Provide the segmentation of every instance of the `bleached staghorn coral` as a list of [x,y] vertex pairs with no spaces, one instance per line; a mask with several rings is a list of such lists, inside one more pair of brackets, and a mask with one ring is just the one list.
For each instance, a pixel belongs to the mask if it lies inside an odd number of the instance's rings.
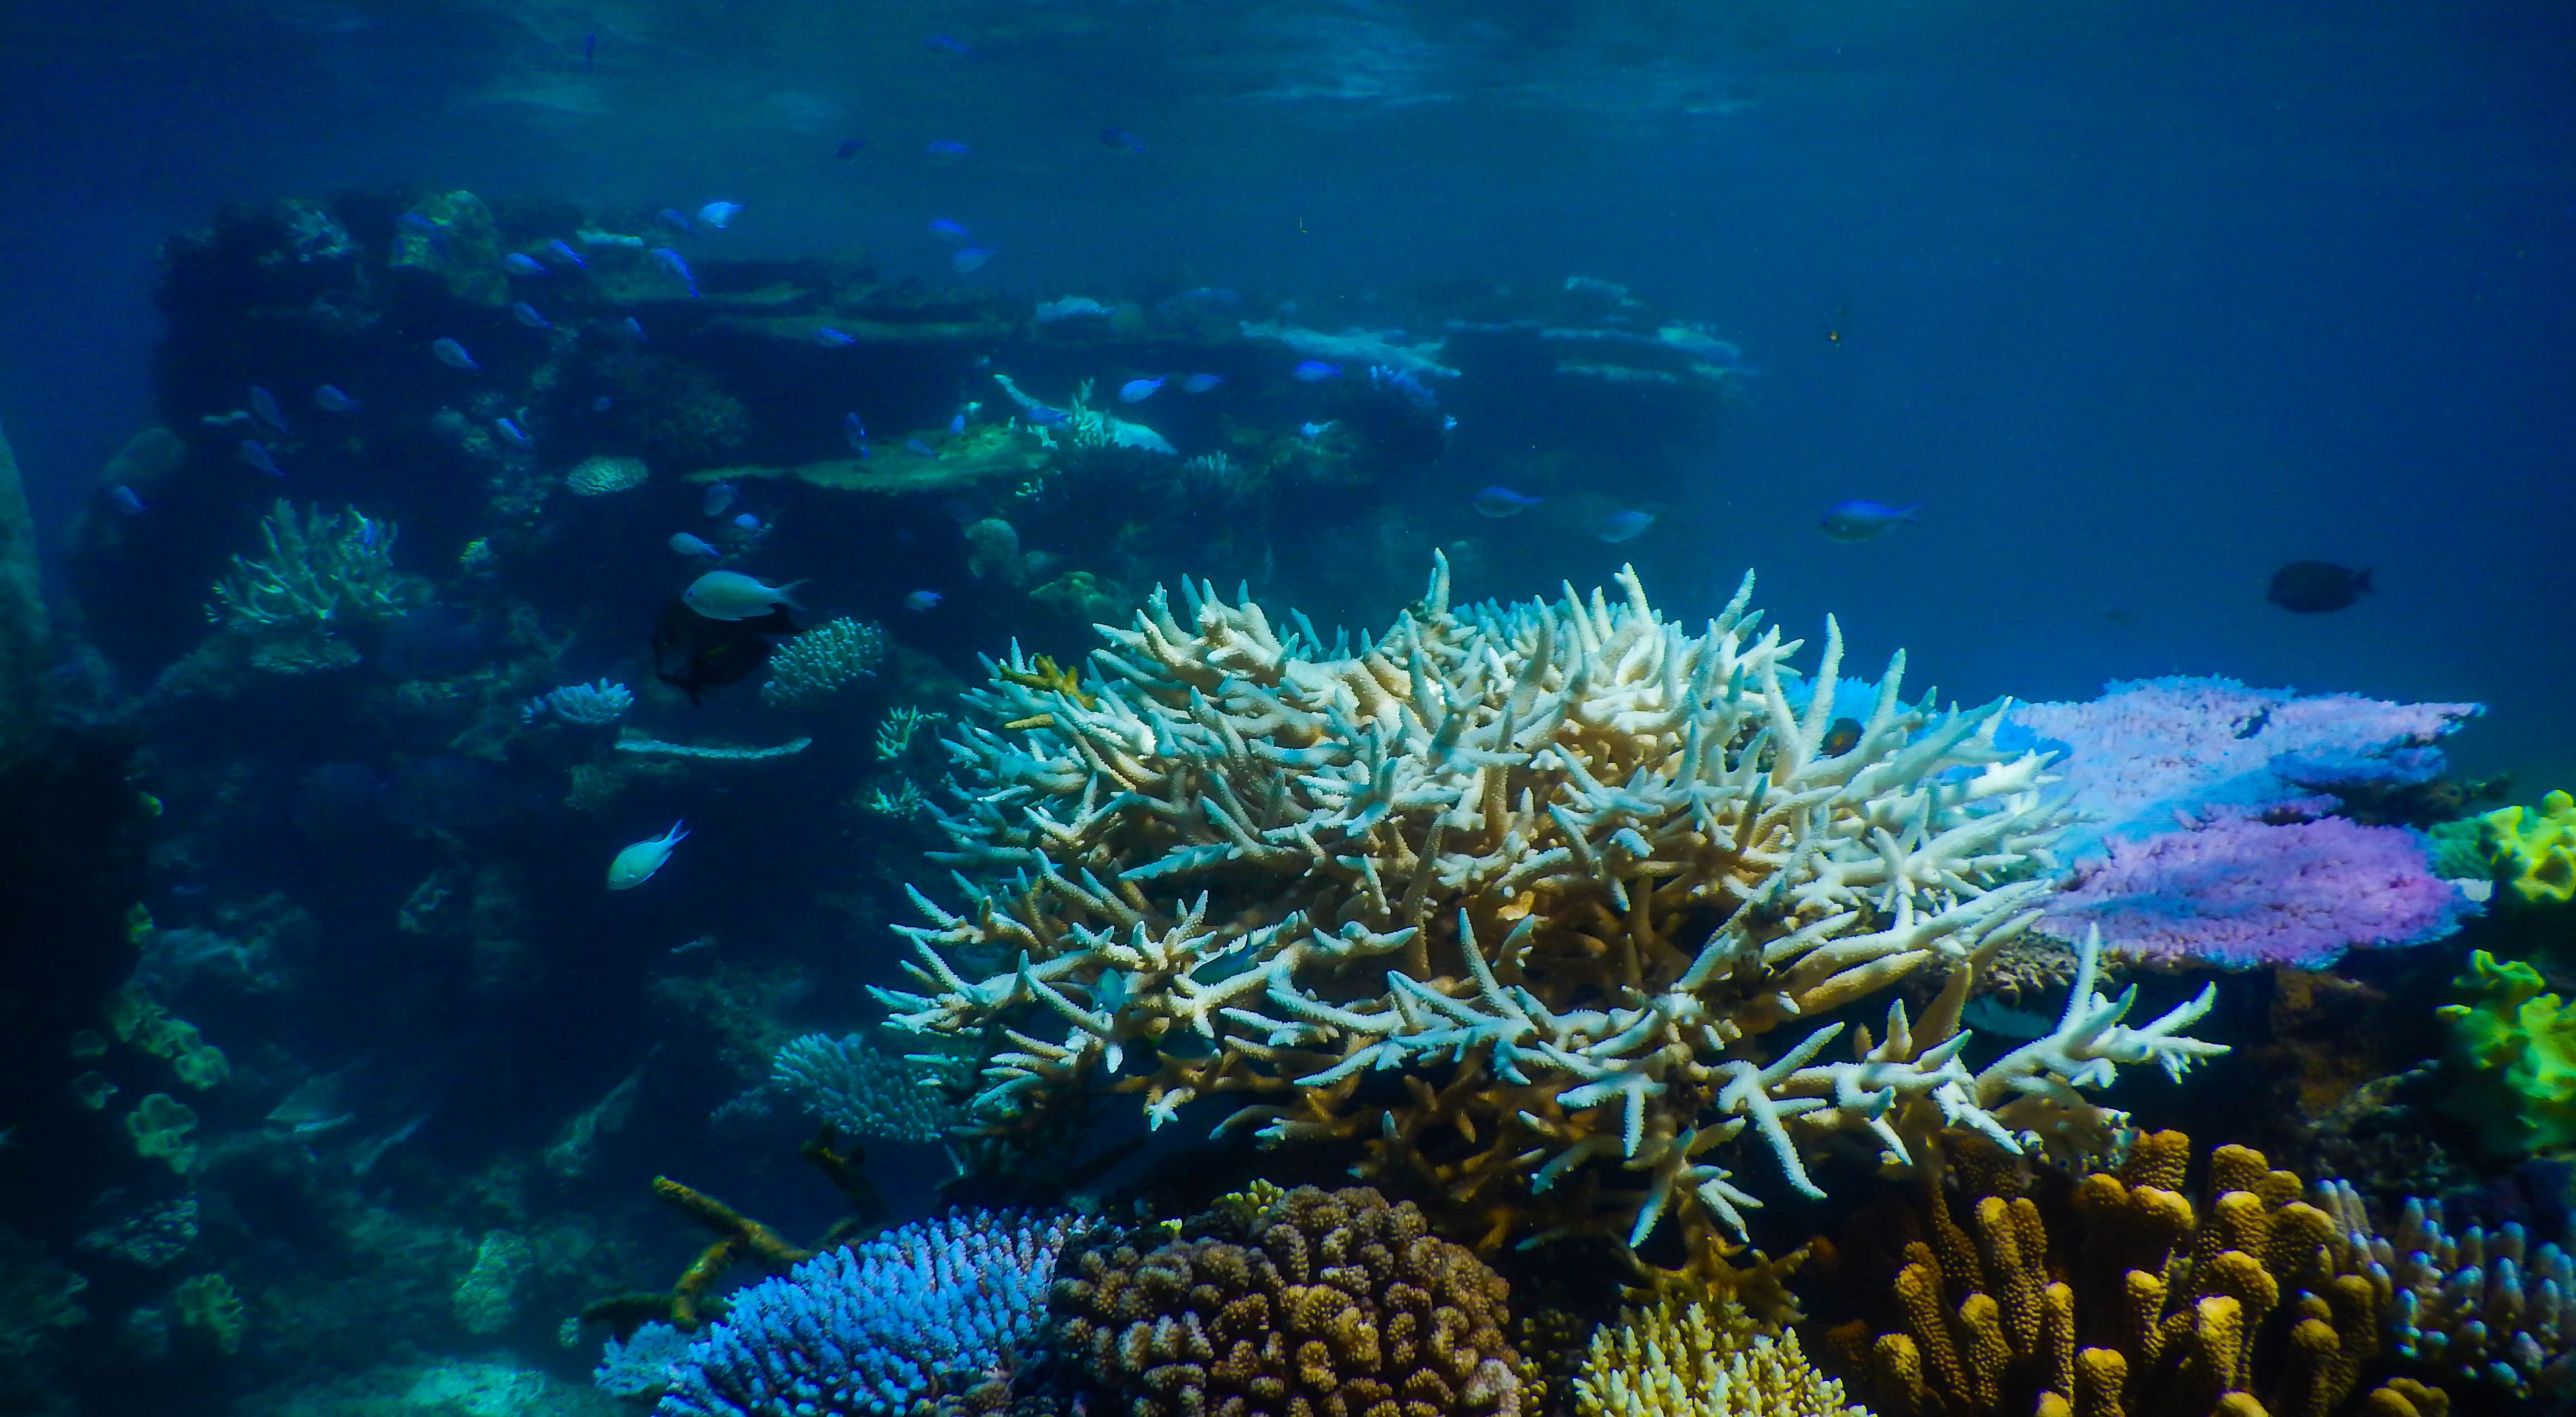
[[909,705],[898,705],[889,709],[875,731],[873,745],[876,759],[881,762],[895,762],[910,755],[921,729],[945,721],[946,714]]
[[[1156,1126],[1201,1095],[1251,1094],[1223,1126],[1258,1125],[1267,1139],[1369,1138],[1368,1174],[1409,1167],[1504,1232],[1535,1190],[1583,1199],[1617,1167],[1633,1179],[1593,1201],[1640,1241],[1678,1199],[1698,1233],[1756,1203],[1720,1159],[1748,1128],[1792,1188],[1816,1195],[1803,1158],[1837,1137],[1861,1135],[1898,1161],[1943,1127],[1971,1127],[2013,1150],[2100,1151],[2124,1118],[2083,1098],[2125,1062],[2180,1068],[2221,1048],[2180,1037],[2209,995],[2138,1029],[2092,988],[2091,951],[2056,1030],[1972,1074],[1958,1017],[1983,959],[2034,919],[2053,820],[2041,802],[2042,758],[1993,746],[1996,706],[1946,713],[1900,701],[1901,658],[1875,686],[1856,742],[1825,754],[1840,692],[1837,630],[1810,687],[1786,663],[1800,645],[1756,630],[1749,581],[1698,636],[1657,615],[1628,570],[1622,598],[1452,608],[1444,559],[1424,600],[1357,653],[1186,584],[1186,627],[1161,593],[1091,661],[1091,686],[999,664],[950,750],[965,772],[965,811],[944,821],[969,907],[955,914],[914,893],[933,924],[911,930],[922,993],[881,993],[905,1029],[955,1036],[1005,1030],[976,1108],[1000,1128],[1094,1083],[1141,1093]],[[1892,1004],[1882,1037],[1838,1022],[1764,1036],[1881,993],[1920,969],[1948,975],[1918,1019]],[[1356,1096],[1378,1071],[1401,1072],[1402,1097]],[[1820,1061],[1848,1031],[1846,1060]]]
[[292,503],[280,498],[259,524],[266,552],[256,558],[234,555],[231,572],[215,584],[209,617],[240,628],[255,630],[282,626],[321,629],[349,620],[370,621],[399,617],[414,599],[411,591],[393,569],[392,554],[398,529],[391,523],[373,521],[351,507],[336,515],[310,506],[299,521]]
[[764,704],[780,708],[813,708],[827,701],[846,686],[875,673],[887,654],[887,638],[876,624],[841,617],[816,626],[779,647],[770,657],[771,674],[760,690]]

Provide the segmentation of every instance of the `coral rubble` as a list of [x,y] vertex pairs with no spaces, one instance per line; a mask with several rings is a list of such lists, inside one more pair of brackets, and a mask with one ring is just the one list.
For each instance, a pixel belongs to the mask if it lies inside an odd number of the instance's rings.
[[[1787,664],[1801,643],[1756,630],[1749,581],[1700,635],[1658,615],[1628,571],[1621,598],[1453,607],[1444,560],[1421,601],[1357,650],[1186,585],[1185,624],[1162,593],[1091,660],[1086,683],[1047,684],[1023,660],[997,666],[951,750],[971,780],[944,859],[983,879],[961,912],[916,896],[934,923],[912,930],[921,992],[884,995],[907,1030],[969,1036],[1005,1031],[977,1106],[989,1125],[1008,1128],[1094,1085],[1139,1092],[1158,1125],[1195,1097],[1250,1094],[1227,1122],[1277,1140],[1359,1138],[1370,1148],[1363,1174],[1409,1173],[1504,1231],[1538,1193],[1584,1197],[1613,1166],[1633,1179],[1553,1223],[1606,1223],[1641,1241],[1668,1207],[1739,1230],[1747,1204],[1726,1145],[1748,1131],[1790,1187],[1816,1195],[1805,1157],[1847,1135],[1902,1161],[1944,1128],[1975,1128],[2004,1145],[2076,1156],[2108,1147],[2120,1115],[2082,1098],[2122,1064],[2154,1062],[2175,1073],[2218,1047],[2182,1037],[2208,996],[2137,1028],[2091,987],[2090,957],[2055,1030],[1972,1073],[1958,1017],[1983,959],[2028,924],[2048,885],[2035,877],[2052,833],[2041,756],[1994,746],[1995,708],[1944,712],[1900,698],[1901,661],[1873,685],[1859,733],[1837,753],[1822,750],[1842,693],[1837,630],[1812,681]],[[1838,1023],[1768,1034],[1879,994],[1919,971],[1944,981],[1928,1008],[1890,1007],[1883,1034]],[[1385,1072],[1401,1072],[1403,1091],[1360,1092]]]

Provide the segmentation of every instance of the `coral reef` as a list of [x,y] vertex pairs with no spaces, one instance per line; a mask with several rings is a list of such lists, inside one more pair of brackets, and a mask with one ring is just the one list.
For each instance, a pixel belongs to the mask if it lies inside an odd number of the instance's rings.
[[2484,950],[2475,950],[2452,986],[2456,1002],[2440,1007],[2455,1087],[2445,1106],[2453,1115],[2478,1127],[2481,1144],[2491,1155],[2514,1156],[2576,1143],[2576,1014],[2557,993],[2547,992],[2540,972],[2529,963],[2502,961]]
[[837,1038],[820,1033],[799,1036],[782,1047],[773,1060],[770,1087],[796,1100],[805,1112],[855,1137],[924,1143],[937,1141],[963,1121],[963,1113],[936,1088],[940,1070],[884,1051],[858,1035]]
[[605,496],[641,487],[649,481],[649,468],[640,458],[602,455],[584,459],[565,474],[565,487],[574,495],[586,497]]
[[392,556],[398,529],[372,520],[350,508],[338,515],[311,506],[299,522],[292,504],[280,498],[260,525],[266,553],[255,557],[233,556],[233,571],[212,588],[224,623],[243,628],[306,627],[325,630],[342,622],[378,620],[403,614],[413,595],[393,570]]
[[1123,1398],[1132,1417],[1516,1417],[1524,1408],[1519,1357],[1506,1341],[1508,1286],[1469,1251],[1433,1235],[1413,1204],[1390,1205],[1376,1192],[1359,1186],[1330,1193],[1304,1187],[1198,1217],[1171,1243],[1141,1249],[1133,1240],[1110,1241],[1069,1256],[1050,1299],[1063,1349],[1082,1363],[1090,1379]]
[[[1548,1223],[1606,1225],[1641,1241],[1668,1207],[1739,1230],[1748,1194],[1720,1158],[1748,1130],[1793,1189],[1818,1195],[1803,1156],[1848,1135],[1900,1159],[1952,1126],[2072,1155],[2108,1147],[2119,1116],[2081,1098],[2125,1063],[2180,1068],[2219,1048],[2180,1036],[2208,997],[2139,1028],[2091,988],[2090,954],[2057,1029],[1972,1075],[1957,1018],[1985,954],[2026,925],[2048,886],[2032,878],[2051,834],[2039,757],[1993,746],[1994,708],[1944,713],[1900,700],[1898,665],[1867,689],[1866,721],[1839,754],[1820,750],[1840,697],[1838,630],[1812,682],[1787,667],[1799,643],[1754,631],[1749,581],[1701,636],[1662,619],[1626,571],[1622,599],[1452,607],[1444,560],[1421,601],[1357,653],[1190,585],[1184,626],[1162,593],[1092,661],[1087,686],[1000,664],[951,750],[972,780],[943,858],[992,882],[958,914],[915,896],[934,923],[912,930],[921,993],[884,994],[904,1029],[973,1037],[1008,1029],[977,1107],[990,1126],[1025,1125],[1052,1102],[1096,1084],[1140,1093],[1158,1125],[1196,1096],[1253,1094],[1223,1126],[1258,1125],[1267,1139],[1362,1139],[1366,1174],[1411,1173],[1501,1237],[1533,1203],[1598,1160]],[[1892,1007],[1883,1037],[1854,1029],[1850,1061],[1819,1061],[1845,1025],[1763,1036],[1879,993],[1918,971],[1947,978],[1919,1018]],[[1371,1075],[1398,1069],[1407,1095],[1358,1099]],[[1635,1177],[1623,1191],[1594,1190],[1608,1166]]]
[[199,1123],[197,1112],[164,1093],[147,1094],[124,1121],[138,1156],[161,1159],[173,1172],[184,1174],[194,1166],[197,1156],[197,1144],[189,1135]]
[[770,658],[770,676],[759,689],[763,702],[775,708],[813,708],[825,703],[851,684],[875,674],[888,653],[887,639],[880,626],[844,617],[821,623],[777,648]]
[[[2222,1146],[2209,1157],[2206,1201],[2183,1194],[2191,1144],[2178,1132],[2142,1135],[2121,1167],[2074,1178],[2032,1177],[1998,1154],[1963,1146],[1943,1182],[1927,1178],[1893,1220],[1874,1214],[1853,1223],[1847,1248],[1819,1258],[1811,1272],[1834,1274],[1871,1317],[1836,1326],[1832,1346],[1870,1377],[1880,1409],[1897,1417],[1968,1417],[1972,1414],[2185,1414],[2328,1413],[2357,1391],[2366,1366],[2381,1353],[2380,1316],[2390,1302],[2389,1280],[2326,1209],[2302,1199],[2301,1181],[2246,1147]],[[2367,1394],[2366,1410],[2394,1414],[2439,1398],[2403,1379],[2386,1396]],[[1892,1265],[1892,1283],[1871,1265]]]
[[40,748],[47,733],[48,712],[43,677],[50,658],[49,619],[43,598],[35,527],[24,493],[20,472],[4,431],[0,433],[0,769]]
[[1766,1329],[1730,1298],[1712,1305],[1667,1300],[1651,1309],[1630,1309],[1595,1333],[1572,1383],[1579,1417],[1872,1417],[1864,1408],[1848,1403],[1842,1384],[1812,1368],[1794,1331]]
[[666,1417],[757,1417],[790,1411],[810,1417],[905,1417],[919,1400],[1011,1362],[1038,1329],[1056,1256],[1075,1226],[1069,1218],[1030,1219],[1003,1213],[981,1213],[904,1225],[861,1244],[821,1254],[736,1296],[724,1321],[701,1336],[671,1368],[670,1385],[657,1410]]
[[670,1384],[675,1366],[683,1360],[693,1340],[689,1334],[667,1323],[650,1320],[624,1339],[612,1337],[604,1343],[602,1357],[594,1372],[594,1386],[612,1396],[647,1403],[657,1401]]
[[180,1282],[173,1294],[174,1306],[183,1329],[202,1331],[208,1343],[225,1356],[239,1353],[248,1328],[248,1308],[222,1273],[211,1273]]
[[2392,1237],[2375,1232],[2359,1192],[2342,1183],[2326,1183],[2319,1200],[2341,1226],[2350,1245],[2370,1256],[2394,1288],[2384,1308],[2390,1341],[2397,1354],[2469,1383],[2493,1385],[2526,1400],[2538,1393],[2561,1398],[2576,1390],[2576,1317],[2567,1307],[2576,1297],[2575,1232],[2565,1245],[2546,1243],[2529,1250],[2522,1225],[2508,1223],[2491,1235],[2475,1225],[2455,1236],[2444,1230],[2440,1201],[2407,1200]]
[[2124,957],[2157,963],[2200,962],[2242,967],[2269,964],[2321,969],[2352,947],[2413,945],[2451,933],[2472,905],[2458,889],[2435,875],[2425,838],[2402,827],[2364,825],[2328,816],[2314,821],[2273,824],[2227,817],[2134,840],[2111,837],[2106,858],[2077,867],[2064,891],[2049,901],[2042,928],[2071,939],[2098,927],[2107,947]]

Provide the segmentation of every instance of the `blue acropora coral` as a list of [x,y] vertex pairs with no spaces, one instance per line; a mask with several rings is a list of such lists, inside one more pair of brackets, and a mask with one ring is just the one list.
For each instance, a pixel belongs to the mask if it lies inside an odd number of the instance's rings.
[[736,1295],[725,1321],[705,1333],[672,1368],[669,1388],[656,1409],[658,1417],[902,1417],[919,1401],[1014,1360],[1041,1325],[1057,1255],[1080,1222],[1071,1216],[1038,1219],[985,1211],[908,1224],[860,1244],[824,1253]]

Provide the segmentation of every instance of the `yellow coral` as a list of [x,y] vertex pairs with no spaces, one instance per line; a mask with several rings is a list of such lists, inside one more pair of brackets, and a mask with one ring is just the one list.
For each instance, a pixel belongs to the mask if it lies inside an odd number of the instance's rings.
[[2490,812],[2482,816],[2478,848],[2494,867],[2498,879],[2526,902],[2566,904],[2576,899],[2576,797],[2561,789],[2546,794],[2537,813],[2516,804]]
[[1864,1408],[1848,1403],[1841,1383],[1812,1369],[1794,1333],[1759,1324],[1739,1303],[1722,1299],[1714,1306],[1668,1300],[1654,1308],[1625,1310],[1618,1324],[1597,1330],[1573,1382],[1580,1417],[1871,1417]]

